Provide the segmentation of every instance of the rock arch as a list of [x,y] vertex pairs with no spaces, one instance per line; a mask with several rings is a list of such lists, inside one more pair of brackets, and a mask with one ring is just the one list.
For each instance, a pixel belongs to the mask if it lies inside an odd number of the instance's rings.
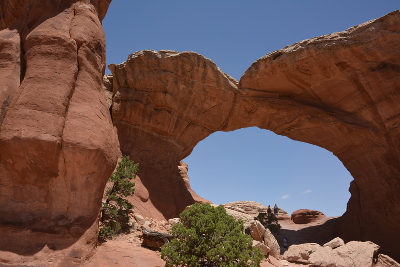
[[118,130],[122,153],[129,155],[141,164],[140,178],[148,191],[143,205],[154,205],[163,217],[174,217],[188,204],[193,203],[193,197],[186,188],[176,167],[181,159],[188,155],[197,143],[216,131],[230,131],[245,127],[257,126],[294,139],[320,146],[334,153],[343,163],[355,179],[350,186],[351,197],[346,213],[342,217],[337,233],[348,240],[371,240],[381,245],[386,254],[394,255],[398,248],[393,245],[400,236],[400,199],[399,123],[400,83],[400,58],[398,52],[398,44],[400,40],[400,12],[395,11],[379,19],[371,21],[344,31],[300,42],[269,54],[256,61],[237,82],[219,69],[212,61],[193,52],[155,51],[141,51],[130,55],[127,61],[119,65],[111,65],[114,95],[112,113],[113,121]]
[[[356,179],[350,187],[352,195],[346,214],[342,217],[339,233],[347,239],[371,240],[381,245],[384,252],[395,257],[399,247],[394,241],[400,240],[399,159],[399,63],[398,48],[400,27],[398,10],[384,17],[345,31],[304,41],[267,55],[253,64],[238,83],[209,60],[193,52],[145,51],[134,54],[124,64],[112,66],[113,121],[118,130],[121,151],[141,163],[139,209],[156,208],[154,216],[173,217],[196,198],[182,178],[184,166],[177,170],[178,161],[188,155],[195,145],[214,131],[229,131],[244,127],[257,126],[291,138],[321,146],[334,152]],[[46,247],[55,251],[70,248],[60,254],[60,261],[67,265],[89,255],[96,233],[96,220],[105,183],[117,161],[119,149],[101,83],[105,60],[104,37],[100,23],[111,0],[29,0],[19,1],[1,0],[0,41],[1,67],[0,105],[0,249],[30,256]],[[68,253],[71,262],[63,259]]]

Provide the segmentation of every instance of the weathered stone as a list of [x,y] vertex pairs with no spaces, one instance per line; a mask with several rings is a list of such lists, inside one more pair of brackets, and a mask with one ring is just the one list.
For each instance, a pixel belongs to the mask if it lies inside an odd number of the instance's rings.
[[265,244],[259,241],[253,240],[252,243],[252,247],[259,248],[265,256],[268,256],[270,252],[271,249]]
[[[251,215],[255,217],[260,213],[267,213],[267,207],[262,204],[258,202],[252,201],[238,201],[236,202],[232,202],[224,204],[225,207],[229,209],[235,210],[241,212]],[[280,216],[284,216],[288,213],[279,207],[278,217]]]
[[249,228],[250,230],[250,234],[254,240],[261,242],[265,241],[264,240],[264,234],[266,229],[264,227],[259,221],[255,220],[256,221],[252,221]]
[[254,221],[254,220],[253,216],[247,214],[242,212],[234,211],[236,210],[226,209],[227,214],[231,215],[232,216],[237,220],[239,220],[239,219],[243,221],[244,225],[245,228],[249,228],[250,226]]
[[[320,146],[334,153],[356,179],[350,185],[351,198],[338,230],[345,240],[371,240],[382,245],[382,251],[398,259],[400,246],[400,202],[398,184],[400,173],[400,129],[398,120],[400,109],[398,44],[400,39],[400,11],[395,11],[382,18],[365,23],[342,32],[306,40],[269,54],[255,62],[245,73],[238,84],[209,60],[193,52],[151,51],[138,52],[130,56],[125,64],[112,66],[113,114],[123,152],[141,164],[139,181],[143,189],[135,204],[140,210],[161,218],[173,218],[196,200],[177,167],[181,159],[188,155],[199,141],[216,131],[230,131],[244,127],[257,126],[294,139]],[[103,18],[110,0],[55,1],[45,0],[30,0],[18,1],[5,0],[0,2],[0,52],[1,69],[0,106],[0,250],[32,254],[47,245],[54,249],[70,248],[78,239],[86,244],[94,241],[97,227],[96,219],[105,182],[115,165],[118,154],[118,142],[112,127],[105,95],[101,85],[104,66],[104,36],[99,19]]]
[[319,220],[321,217],[325,217],[325,216],[322,212],[313,210],[305,209],[300,209],[295,211],[294,211],[291,216],[291,219],[294,223],[299,224],[306,224],[315,221]]
[[[400,129],[397,118],[400,113],[400,94],[397,87],[400,83],[398,45],[400,38],[400,11],[395,11],[385,16],[352,28],[346,31],[302,41],[269,54],[256,61],[242,76],[239,85],[215,66],[212,62],[197,54],[190,52],[179,53],[170,51],[143,51],[132,54],[125,63],[111,66],[114,96],[113,113],[123,153],[129,155],[141,164],[151,199],[146,205],[154,205],[166,218],[172,218],[193,201],[177,174],[176,167],[181,159],[188,155],[197,143],[215,131],[230,131],[245,127],[257,126],[294,139],[320,146],[334,153],[344,164],[355,179],[350,188],[352,196],[338,229],[340,236],[347,240],[371,240],[382,245],[382,250],[393,256],[400,248],[395,243],[400,237],[400,203],[398,189],[395,185],[400,174],[399,152],[400,148]],[[171,195],[181,195],[181,202]]]
[[390,257],[386,255],[382,254],[379,254],[377,260],[377,262],[372,266],[377,267],[400,267],[400,263],[397,262]]
[[311,254],[309,258],[309,262],[313,266],[322,266],[355,267],[362,266],[369,267],[373,266],[373,258],[379,248],[379,246],[371,242],[363,242],[351,241],[344,245],[334,249],[328,246],[318,248],[316,251]]
[[172,51],[142,51],[131,54],[124,64],[108,66],[113,74],[113,83],[114,101],[112,109],[114,124],[117,128],[122,152],[140,164],[139,177],[150,193],[150,202],[142,203],[137,207],[155,206],[165,218],[177,217],[184,208],[194,202],[195,198],[187,188],[187,182],[182,179],[177,170],[180,160],[188,155],[196,144],[214,131],[223,127],[230,115],[228,111],[232,109],[237,89],[234,81],[220,70],[212,61],[192,52],[179,53]]
[[341,246],[333,250],[338,254],[338,256],[343,259],[350,258],[352,259],[352,265],[348,265],[353,267],[362,266],[372,266],[373,262],[373,259],[377,252],[380,247],[379,245],[373,243],[368,241],[364,242],[355,241],[351,241],[342,246]]
[[310,255],[322,247],[318,244],[314,243],[307,243],[305,244],[295,245],[291,245],[282,257],[283,259],[291,262],[295,262],[304,263],[308,264],[309,262]]
[[134,214],[135,221],[140,225],[144,225],[145,221],[145,219],[142,215],[138,214]]
[[266,228],[264,234],[264,243],[271,249],[270,254],[272,256],[276,258],[280,258],[280,248],[279,244],[274,236],[268,228]]
[[180,219],[181,218],[171,218],[173,219],[169,219],[168,222],[171,226],[181,222]]
[[312,266],[329,267],[333,266],[340,267],[355,267],[362,266],[364,267],[373,266],[373,256],[377,253],[379,246],[371,242],[364,242],[352,241],[333,250],[331,246],[321,246],[314,243],[310,243],[298,245],[293,245],[289,247],[289,250],[284,253],[283,258],[291,262],[298,262],[311,265]]
[[[0,251],[9,251],[22,254],[34,254],[47,246],[52,251],[69,248],[73,256],[80,254],[79,260],[90,254],[97,240],[98,216],[101,206],[101,200],[106,181],[114,169],[119,156],[118,139],[111,120],[102,86],[102,79],[105,62],[105,40],[98,10],[88,1],[49,0],[39,1],[6,1],[0,1],[1,22],[0,27],[5,29],[0,32],[0,108]],[[99,6],[108,1],[98,1]],[[66,258],[65,267],[69,264]],[[12,30],[7,29],[12,24]]]
[[334,249],[341,246],[345,244],[343,240],[341,238],[337,237],[332,240],[328,242],[323,245],[324,247],[327,246],[332,247],[330,248]]
[[398,49],[400,38],[400,11],[395,11],[385,16],[351,28],[345,31],[302,41],[269,54],[256,61],[243,75],[239,84],[243,108],[248,113],[238,112],[228,124],[227,129],[254,126],[271,130],[276,133],[292,139],[317,145],[330,151],[341,160],[355,179],[350,186],[351,197],[348,204],[346,213],[342,216],[337,234],[346,241],[353,240],[370,240],[381,245],[381,251],[394,257],[399,257],[400,241],[400,203],[398,181],[400,174],[400,132],[399,121],[400,107],[399,74],[400,59]]

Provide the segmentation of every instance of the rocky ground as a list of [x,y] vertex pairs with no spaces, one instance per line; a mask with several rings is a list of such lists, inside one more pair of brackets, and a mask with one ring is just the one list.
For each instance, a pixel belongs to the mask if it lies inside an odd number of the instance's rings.
[[[140,231],[135,231],[134,233],[120,236],[114,239],[101,244],[98,248],[95,255],[91,258],[89,262],[82,266],[89,267],[96,267],[100,266],[104,267],[113,266],[149,267],[164,266],[165,262],[159,257],[161,252],[145,248],[141,246]],[[333,223],[336,218],[328,217],[321,217],[316,221],[306,224],[294,224],[288,215],[287,219],[279,220],[282,227],[280,234],[275,236],[280,244],[285,236],[288,238],[290,245],[312,242],[324,243],[332,239]],[[290,263],[283,260],[270,259],[270,262],[267,259],[262,262],[261,267],[284,266],[290,267],[293,266],[308,266],[306,265]],[[152,228],[162,232],[166,232],[166,222],[152,220]]]

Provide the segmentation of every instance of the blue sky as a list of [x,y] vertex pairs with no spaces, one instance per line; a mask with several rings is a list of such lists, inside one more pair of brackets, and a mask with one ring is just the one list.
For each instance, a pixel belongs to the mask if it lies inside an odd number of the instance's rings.
[[[214,61],[222,70],[238,80],[246,69],[257,59],[269,53],[302,40],[339,31],[382,16],[400,7],[400,0],[338,0],[334,1],[328,0],[181,0],[113,0],[103,24],[107,40],[107,64],[123,62],[133,52],[148,49],[157,50],[194,51]],[[223,132],[214,133],[196,146],[191,155],[184,160],[189,164],[189,172],[192,188],[201,196],[217,204],[243,200],[256,201],[268,205],[277,204],[289,213],[297,209],[304,208],[319,210],[329,216],[341,216],[345,210],[349,198],[348,187],[352,178],[341,162],[330,152],[316,146],[291,140],[268,131],[255,128],[246,128],[227,133]]]

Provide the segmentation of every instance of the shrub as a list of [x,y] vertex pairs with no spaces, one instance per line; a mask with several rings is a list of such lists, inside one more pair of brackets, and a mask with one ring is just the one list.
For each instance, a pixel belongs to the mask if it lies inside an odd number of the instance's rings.
[[134,162],[130,160],[128,156],[124,156],[118,165],[115,172],[110,176],[109,180],[112,184],[112,187],[107,188],[105,194],[106,201],[102,203],[102,215],[100,221],[100,229],[99,236],[103,238],[109,238],[119,233],[129,231],[129,220],[128,211],[134,208],[133,206],[125,197],[133,195],[134,191],[134,183],[130,181],[135,177],[138,170],[138,164],[134,164]]
[[269,229],[272,233],[279,233],[281,227],[276,216],[274,214],[270,214],[268,215],[265,213],[259,213],[257,217],[253,218],[256,220],[260,221],[260,222],[264,227]]
[[175,238],[170,242],[164,245],[161,250],[161,258],[166,261],[166,267],[175,266],[188,266],[192,267],[213,266],[259,266],[260,262],[263,258],[262,252],[257,248],[252,248],[252,238],[244,233],[243,221],[237,221],[231,216],[227,214],[223,206],[214,207],[209,204],[202,204],[196,203],[180,214],[181,223],[172,226],[171,233]]

